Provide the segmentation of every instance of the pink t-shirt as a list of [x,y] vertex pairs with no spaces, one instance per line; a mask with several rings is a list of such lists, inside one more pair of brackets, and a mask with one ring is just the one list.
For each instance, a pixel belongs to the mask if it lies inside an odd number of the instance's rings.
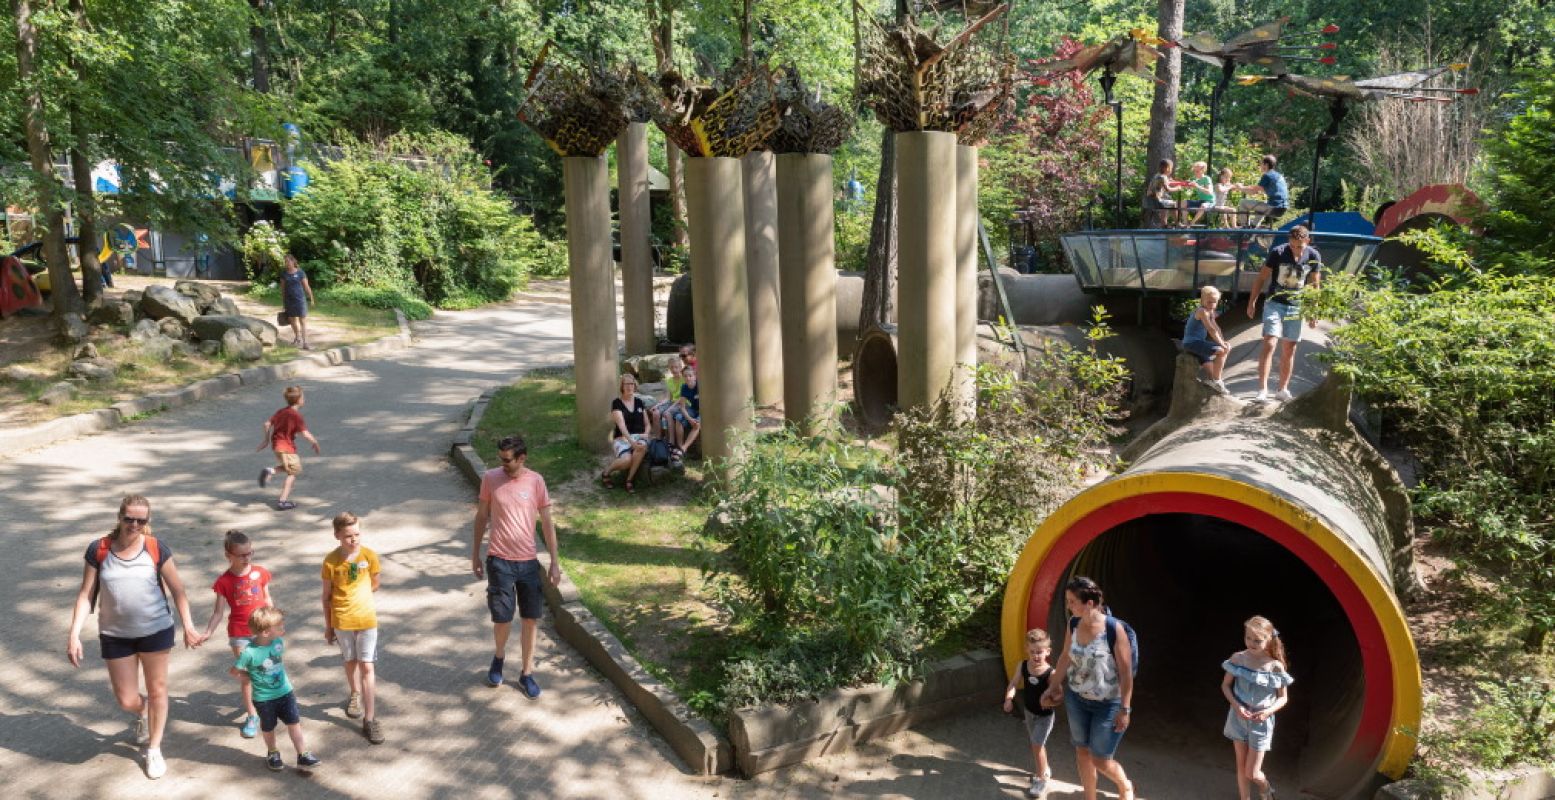
[[536,559],[535,528],[539,510],[551,506],[544,480],[537,472],[524,468],[517,477],[510,478],[501,467],[486,471],[482,478],[479,500],[489,503],[489,555],[516,562]]

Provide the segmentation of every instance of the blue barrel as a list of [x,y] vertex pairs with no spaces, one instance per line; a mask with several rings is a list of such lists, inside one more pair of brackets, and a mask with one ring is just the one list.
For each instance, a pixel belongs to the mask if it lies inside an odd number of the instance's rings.
[[289,199],[303,192],[309,183],[309,176],[301,166],[293,165],[285,170],[285,179],[283,185],[283,196]]

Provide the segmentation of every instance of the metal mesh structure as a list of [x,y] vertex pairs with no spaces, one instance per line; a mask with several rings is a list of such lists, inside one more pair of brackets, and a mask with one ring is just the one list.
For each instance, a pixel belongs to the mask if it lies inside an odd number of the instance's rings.
[[910,18],[900,24],[883,25],[855,1],[857,48],[857,91],[863,102],[892,131],[953,131],[963,143],[974,143],[987,135],[998,113],[1009,101],[1014,64],[1008,54],[1004,37],[996,39],[977,35],[1009,9],[1005,3],[965,26],[943,46],[938,42],[939,27],[923,28]]
[[797,69],[790,64],[775,75],[775,92],[781,111],[779,125],[768,141],[768,148],[777,153],[829,154],[844,144],[852,130],[854,116],[851,109],[830,104],[823,101],[819,90],[810,90],[805,87]]
[[642,91],[654,93],[655,101],[651,110],[652,120],[678,148],[693,157],[741,157],[754,150],[762,149],[779,126],[779,106],[773,75],[766,66],[740,64],[716,87],[693,85],[677,72],[669,71],[660,76],[656,85],[638,72],[634,79]]
[[549,41],[541,50],[525,81],[525,96],[518,109],[518,118],[532,128],[561,156],[597,157],[603,154],[628,123],[626,82],[600,67],[566,64],[559,57]]

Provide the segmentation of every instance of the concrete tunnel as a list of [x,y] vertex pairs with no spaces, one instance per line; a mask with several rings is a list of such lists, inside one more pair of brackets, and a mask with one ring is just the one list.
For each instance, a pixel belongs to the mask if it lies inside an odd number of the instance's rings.
[[1198,365],[1185,355],[1178,360],[1171,413],[1128,448],[1126,471],[1081,492],[1054,512],[1029,539],[1007,583],[1001,623],[1002,652],[1009,671],[1024,657],[1023,632],[1035,626],[1051,631],[1059,648],[1065,628],[1062,587],[1073,574],[1098,580],[1113,611],[1137,628],[1142,662],[1133,702],[1140,724],[1131,732],[1168,748],[1229,758],[1220,730],[1227,708],[1218,688],[1223,658],[1241,648],[1241,623],[1256,613],[1274,620],[1288,646],[1294,682],[1289,706],[1279,714],[1272,762],[1298,777],[1301,792],[1324,798],[1368,797],[1383,780],[1400,778],[1414,753],[1423,706],[1418,658],[1395,589],[1413,581],[1408,502],[1398,475],[1348,423],[1349,391],[1335,376],[1282,408],[1248,407],[1212,394],[1193,379]]

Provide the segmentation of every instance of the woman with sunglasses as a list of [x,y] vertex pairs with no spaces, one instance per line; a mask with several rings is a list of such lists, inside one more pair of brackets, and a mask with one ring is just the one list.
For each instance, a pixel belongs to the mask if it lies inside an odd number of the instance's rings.
[[628,492],[634,492],[634,478],[647,453],[648,407],[642,397],[636,394],[637,379],[628,372],[620,377],[619,388],[620,396],[612,401],[611,412],[612,425],[611,444],[614,457],[601,476],[602,485],[607,489],[613,487],[611,475],[617,471],[626,471],[625,488]]
[[[107,536],[92,540],[86,551],[82,582],[75,602],[66,653],[73,666],[79,667],[84,653],[79,636],[87,615],[101,603],[98,628],[101,647],[116,700],[123,709],[135,715],[135,743],[145,745],[145,772],[150,779],[160,778],[167,770],[160,748],[168,712],[167,676],[169,655],[174,643],[175,623],[167,598],[170,593],[184,629],[185,647],[197,647],[203,640],[192,619],[189,605],[168,545],[151,536],[150,503],[144,496],[127,495],[120,504],[117,524]],[[145,693],[140,692],[141,674],[144,678]]]

